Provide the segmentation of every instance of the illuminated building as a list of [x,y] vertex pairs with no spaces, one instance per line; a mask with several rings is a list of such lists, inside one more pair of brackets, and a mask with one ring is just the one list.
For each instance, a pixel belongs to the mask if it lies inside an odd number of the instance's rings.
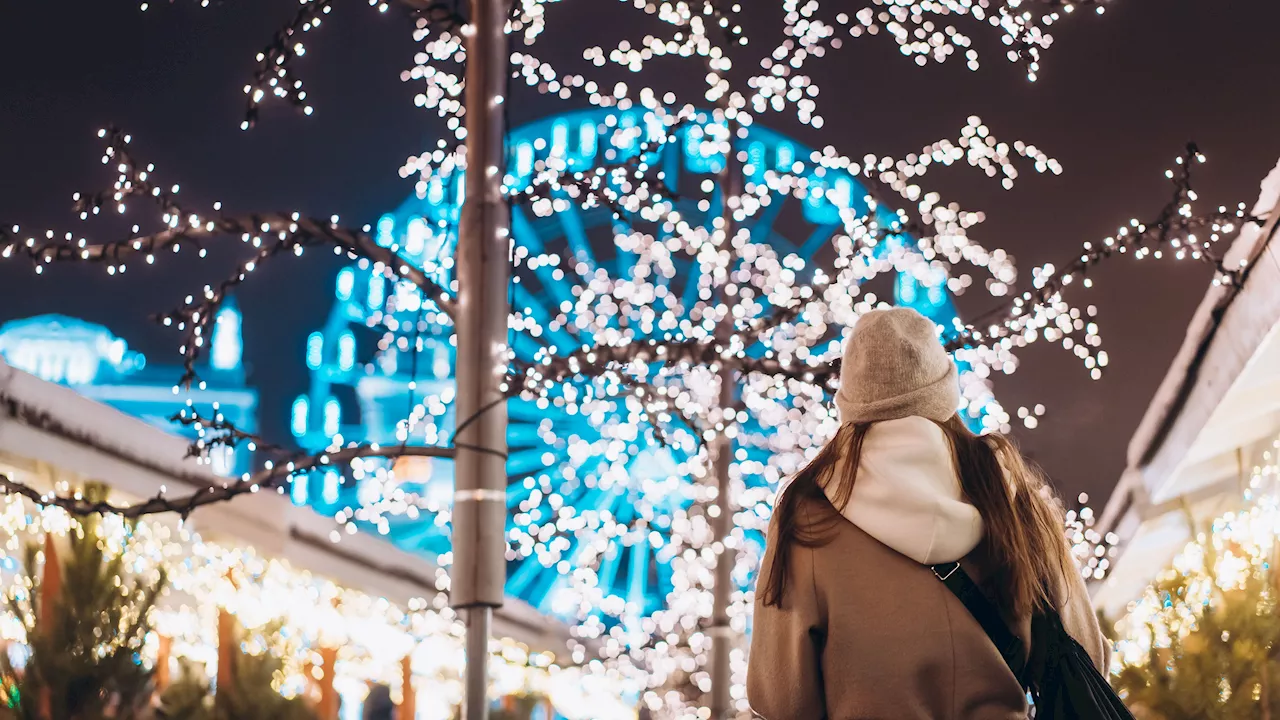
[[[256,432],[258,392],[247,385],[243,361],[242,316],[233,299],[218,314],[210,351],[198,369],[204,386],[177,393],[174,388],[182,374],[181,367],[151,365],[142,353],[129,349],[127,342],[102,326],[60,315],[45,315],[13,321],[0,326],[0,357],[12,366],[30,373],[37,377],[74,388],[81,395],[109,405],[161,428],[194,438],[194,433],[169,419],[189,402],[206,414],[216,407],[225,417],[248,432]],[[252,469],[252,458],[247,449],[222,450],[210,457],[214,471],[222,475],[240,474]]]

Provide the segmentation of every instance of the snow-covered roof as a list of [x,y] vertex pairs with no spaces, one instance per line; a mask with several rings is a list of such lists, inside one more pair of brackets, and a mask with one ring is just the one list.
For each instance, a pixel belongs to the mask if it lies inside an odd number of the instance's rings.
[[1280,435],[1280,244],[1274,240],[1280,215],[1280,163],[1264,180],[1253,214],[1268,218],[1264,226],[1245,225],[1226,255],[1227,263],[1250,268],[1241,286],[1215,285],[1207,291],[1187,330],[1185,339],[1129,445],[1127,467],[1100,518],[1099,528],[1120,535],[1123,552],[1108,578],[1096,590],[1095,603],[1115,616],[1191,537],[1187,511],[1199,523],[1240,505],[1251,462],[1259,446]]
[[[102,481],[124,497],[141,498],[154,496],[164,488],[168,495],[182,495],[226,481],[187,455],[187,440],[80,394],[71,388],[49,382],[0,362],[0,457],[36,467],[43,463],[87,480]],[[329,540],[337,522],[273,493],[259,493],[197,509],[187,521],[205,538],[252,547],[265,555],[283,559],[338,583],[403,604],[414,598],[436,595],[436,566],[425,558],[407,553],[369,534],[343,535],[339,544]],[[494,634],[514,638],[537,650],[562,650],[568,630],[522,602],[510,600],[494,614]]]

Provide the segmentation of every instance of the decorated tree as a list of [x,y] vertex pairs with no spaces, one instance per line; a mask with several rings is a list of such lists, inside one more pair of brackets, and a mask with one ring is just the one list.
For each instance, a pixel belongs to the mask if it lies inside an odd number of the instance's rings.
[[[297,488],[316,472],[360,488],[335,517],[352,529],[433,515],[441,529],[465,516],[470,544],[480,503],[508,501],[508,526],[484,526],[484,541],[514,564],[564,575],[550,610],[575,623],[574,659],[630,680],[651,710],[674,718],[747,711],[729,676],[742,673],[753,576],[777,483],[809,458],[838,424],[829,407],[843,330],[883,301],[870,286],[891,275],[896,301],[917,304],[939,323],[963,371],[964,414],[976,429],[1007,429],[1014,417],[995,401],[988,379],[1017,368],[1017,349],[1042,339],[1063,345],[1096,377],[1107,363],[1093,311],[1065,299],[1070,285],[1090,286],[1089,269],[1115,254],[1188,256],[1215,266],[1218,282],[1236,281],[1214,248],[1253,218],[1240,211],[1194,212],[1190,168],[1204,158],[1192,147],[1179,159],[1173,200],[1148,222],[1135,221],[1061,265],[1041,264],[1021,291],[1011,257],[969,236],[983,218],[920,184],[931,169],[964,163],[1011,188],[1021,167],[1059,173],[1059,163],[1033,144],[999,142],[980,118],[969,118],[956,137],[931,143],[897,158],[782,145],[756,118],[783,111],[820,130],[819,91],[804,68],[855,38],[888,35],[918,65],[963,54],[971,70],[979,64],[972,40],[951,21],[990,25],[1034,80],[1051,25],[1078,8],[1104,8],[1099,1],[866,2],[845,10],[783,0],[780,31],[742,71],[747,42],[739,7],[712,2],[619,4],[618,28],[657,26],[659,33],[581,49],[582,72],[557,70],[538,44],[558,3],[523,0],[483,26],[448,4],[407,0],[423,50],[403,78],[422,87],[416,103],[441,117],[446,131],[435,147],[409,158],[400,173],[417,177],[417,195],[446,209],[400,240],[298,213],[236,214],[185,205],[130,153],[130,136],[107,129],[105,162],[119,173],[113,188],[76,198],[82,220],[142,200],[159,209],[155,226],[100,245],[59,233],[0,229],[0,257],[26,256],[40,272],[57,261],[98,262],[114,275],[172,252],[198,252],[222,236],[243,240],[248,258],[222,282],[205,286],[161,321],[180,330],[188,385],[226,296],[264,263],[324,246],[370,270],[386,293],[367,322],[385,333],[371,365],[409,369],[409,397],[393,444],[328,432],[318,447],[298,452],[269,444],[218,417],[185,410],[178,419],[202,431],[193,453],[244,443],[268,459],[263,468],[208,492],[123,506],[44,494],[0,477],[5,489],[79,513],[192,512],[200,506],[263,490]],[[429,335],[448,338],[443,347],[476,348],[475,313],[460,312],[468,293],[488,307],[514,297],[498,356],[500,393],[479,403],[474,389],[418,393],[419,361]],[[472,126],[497,129],[519,86],[493,89],[495,72],[555,97],[581,100],[604,111],[574,138],[495,150]],[[321,26],[334,2],[304,0],[293,20],[260,55],[244,125],[253,126],[262,100],[283,97],[310,114],[313,106],[296,71],[305,34]],[[475,464],[460,474],[453,506],[433,505],[394,464],[407,456],[448,458],[455,455],[500,458],[510,473],[507,492],[473,485]],[[632,87],[615,77],[664,62],[691,62],[705,85],[690,99],[682,87]],[[519,402],[546,415],[524,432],[478,446],[475,430]],[[771,223],[788,202],[818,219],[808,240],[776,241]],[[462,258],[496,236],[511,250],[494,286]],[[996,298],[995,310],[967,322],[960,320],[951,299],[971,288]],[[524,230],[555,216],[579,229],[551,248]],[[653,575],[666,583],[655,604],[611,581],[621,572],[629,589]],[[603,487],[630,502],[630,514],[584,504]],[[474,386],[478,356],[456,357],[459,385]],[[456,202],[463,196],[480,206],[467,226]],[[670,449],[654,474],[653,447]],[[683,153],[690,167],[672,167],[672,151]],[[495,53],[494,33],[513,47]],[[587,233],[586,217],[606,218]],[[479,37],[489,52],[470,54]],[[529,298],[555,298],[549,309]],[[1032,426],[1037,411],[1018,413]]]
[[[1183,618],[1188,629],[1151,622],[1144,629],[1153,643],[1145,664],[1123,667],[1116,681],[1134,707],[1146,717],[1173,720],[1180,718],[1204,718],[1212,720],[1238,720],[1275,717],[1280,710],[1280,699],[1275,690],[1280,674],[1277,643],[1280,638],[1280,619],[1276,612],[1276,590],[1273,572],[1249,572],[1223,590],[1217,577],[1194,578],[1179,574],[1158,582],[1152,591],[1187,613],[1186,605],[1194,599],[1197,583],[1207,581],[1218,587],[1199,616]],[[1165,646],[1159,642],[1162,633],[1171,631]]]
[[1231,720],[1271,718],[1280,715],[1280,577],[1276,573],[1280,511],[1275,496],[1267,493],[1244,511],[1225,515],[1200,532],[1144,592],[1117,627],[1116,684],[1140,717],[1156,720],[1206,719]]
[[[45,544],[27,544],[20,580],[6,598],[10,612],[22,621],[25,632],[25,659],[17,665],[9,654],[0,655],[0,686],[4,687],[5,706],[0,706],[0,716],[28,720],[87,720],[141,717],[152,693],[152,671],[142,663],[141,655],[147,635],[151,632],[150,615],[166,580],[163,571],[137,577],[126,564],[127,547],[113,545],[109,535],[100,531],[102,523],[120,520],[91,515],[72,519],[63,543],[54,539],[51,528],[44,528]],[[82,494],[91,503],[106,496],[104,487],[90,486]],[[133,542],[131,535],[125,534],[125,546]]]

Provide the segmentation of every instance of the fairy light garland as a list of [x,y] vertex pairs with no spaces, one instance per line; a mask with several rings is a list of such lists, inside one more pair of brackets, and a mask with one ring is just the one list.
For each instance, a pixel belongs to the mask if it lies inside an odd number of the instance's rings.
[[[107,146],[101,161],[119,173],[111,189],[88,195],[76,193],[74,210],[83,222],[102,214],[103,210],[124,215],[131,199],[155,204],[162,229],[145,235],[136,224],[127,239],[98,245],[68,232],[60,238],[50,229],[39,242],[34,234],[23,237],[19,225],[0,229],[0,259],[24,257],[32,262],[38,275],[55,262],[102,263],[110,276],[124,276],[131,263],[154,264],[159,258],[191,248],[204,259],[211,239],[235,235],[254,250],[250,259],[217,286],[206,285],[199,294],[189,295],[183,308],[157,316],[157,321],[182,332],[183,375],[175,387],[204,386],[195,369],[214,330],[218,312],[230,291],[248,280],[261,263],[281,255],[300,256],[307,247],[331,246],[337,254],[372,262],[386,277],[412,283],[441,316],[454,311],[451,293],[411,261],[399,256],[399,247],[382,247],[365,230],[357,231],[339,225],[337,216],[325,221],[295,213],[236,216],[224,214],[218,202],[210,216],[192,212],[177,203],[180,186],[162,187],[155,178],[155,165],[138,163],[127,150],[133,138],[114,128],[99,131]],[[327,466],[341,467],[361,458],[403,456],[452,457],[451,447],[381,448],[375,445],[337,442],[327,452],[311,455],[285,452],[235,428],[221,417],[204,421],[191,408],[175,420],[216,431],[216,442],[205,442],[203,429],[190,454],[207,461],[210,448],[242,442],[272,451],[273,458],[258,471],[174,500],[162,493],[147,501],[123,507],[104,502],[88,503],[81,498],[47,494],[0,474],[0,490],[44,504],[54,504],[74,514],[111,513],[133,517],[170,511],[185,517],[199,507],[263,490],[276,490],[309,471]],[[49,418],[27,412],[27,422],[48,423]]]

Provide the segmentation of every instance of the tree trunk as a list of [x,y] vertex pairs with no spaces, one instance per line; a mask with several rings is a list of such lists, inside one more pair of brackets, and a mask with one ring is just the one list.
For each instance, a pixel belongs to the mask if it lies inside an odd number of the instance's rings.
[[412,652],[402,659],[401,664],[402,683],[401,688],[401,700],[398,710],[397,717],[401,720],[414,720],[416,713],[416,696],[413,684],[412,669],[411,664]]
[[[730,659],[733,637],[728,610],[732,591],[732,570],[736,560],[735,552],[726,546],[726,541],[732,531],[734,509],[731,502],[731,471],[733,440],[722,431],[715,447],[714,473],[717,490],[715,508],[716,514],[712,519],[715,545],[718,549],[714,574],[713,607],[710,629],[712,644],[710,667],[712,679],[710,706],[712,720],[722,720],[729,716],[731,701],[731,684]],[[725,249],[732,255],[734,235],[736,231],[730,199],[740,194],[740,170],[734,146],[738,128],[738,122],[726,119],[728,149],[725,154],[725,162],[721,177],[722,216]],[[722,363],[719,373],[720,387],[718,403],[722,413],[733,405],[735,379],[733,369]],[[720,298],[726,307],[726,316],[721,324],[719,341],[726,344],[733,330],[732,298],[725,294]],[[729,271],[734,267],[731,259]],[[725,282],[732,282],[727,276]]]
[[215,695],[215,707],[229,708],[234,692],[235,660],[239,650],[234,616],[224,608],[219,608],[217,622],[217,665]]
[[154,670],[154,684],[156,694],[163,693],[171,683],[170,670],[170,662],[172,651],[172,638],[164,635],[160,635]]
[[324,647],[318,650],[321,657],[321,676],[319,680],[319,690],[320,696],[317,711],[318,720],[338,720],[339,708],[339,697],[335,687],[337,649]]

